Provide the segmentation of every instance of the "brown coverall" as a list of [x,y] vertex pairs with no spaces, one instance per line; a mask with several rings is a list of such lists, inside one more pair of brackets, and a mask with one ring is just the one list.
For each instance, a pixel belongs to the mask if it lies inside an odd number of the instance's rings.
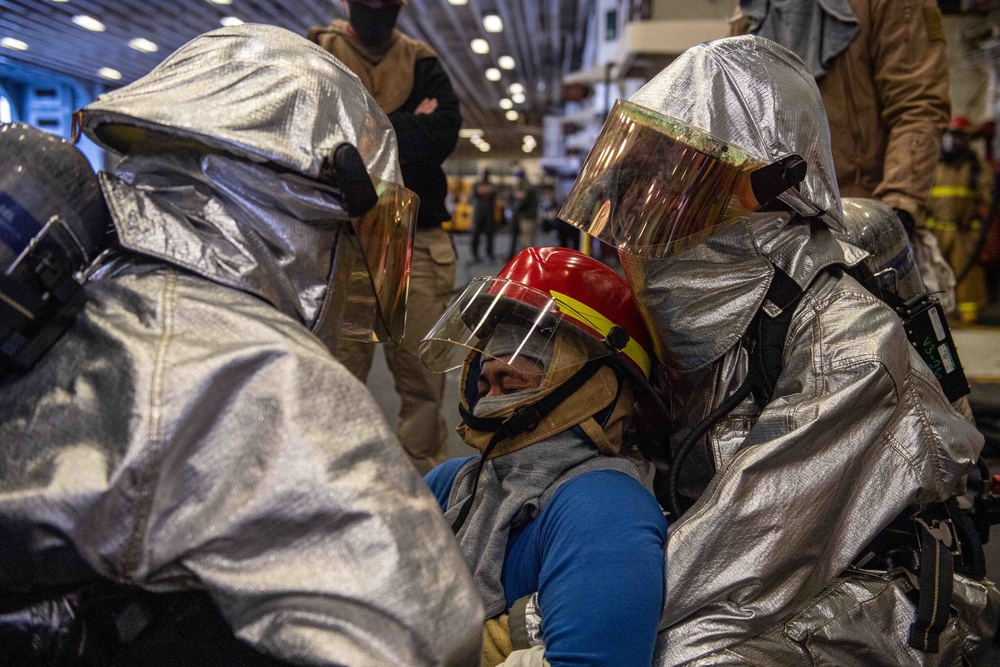
[[[937,161],[942,133],[947,128],[950,116],[949,80],[945,38],[940,12],[934,0],[848,0],[859,23],[859,32],[847,50],[831,62],[827,72],[817,82],[829,119],[836,176],[842,197],[876,197],[894,208],[908,212],[920,225]],[[751,24],[738,10],[731,22],[731,35],[746,34]]]
[[[354,39],[346,21],[336,21],[328,28],[310,28],[309,38],[337,57],[359,77],[393,123],[399,145],[401,166],[405,184],[422,198],[413,247],[405,330],[402,343],[382,346],[400,398],[397,436],[417,469],[422,475],[446,459],[447,426],[441,410],[445,376],[428,371],[417,356],[417,346],[448,306],[456,274],[456,257],[450,237],[439,224],[449,216],[443,205],[448,186],[440,166],[454,147],[461,124],[459,101],[432,48],[397,31],[384,52],[367,48]],[[352,341],[340,341],[336,357],[358,378],[366,382],[373,359],[374,345]],[[425,98],[438,100],[436,111],[415,115],[415,109]]]

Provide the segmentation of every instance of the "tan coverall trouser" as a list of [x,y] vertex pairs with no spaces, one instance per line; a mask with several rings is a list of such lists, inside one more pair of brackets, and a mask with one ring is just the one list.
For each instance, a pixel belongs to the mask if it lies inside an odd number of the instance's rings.
[[[397,426],[399,440],[420,474],[424,474],[445,460],[444,450],[447,436],[446,424],[441,409],[446,375],[427,371],[417,355],[419,343],[442,315],[450,300],[456,274],[456,256],[448,232],[437,228],[417,230],[414,239],[405,329],[402,344],[387,343],[384,347],[387,364],[394,378],[395,388],[401,400]],[[364,382],[369,374],[375,345],[350,341],[341,341],[336,356],[353,374]]]

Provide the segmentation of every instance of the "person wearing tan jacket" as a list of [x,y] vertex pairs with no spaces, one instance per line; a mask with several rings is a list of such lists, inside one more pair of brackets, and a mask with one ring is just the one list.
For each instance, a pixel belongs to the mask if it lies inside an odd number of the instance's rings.
[[878,198],[896,210],[910,237],[923,280],[949,313],[955,309],[955,277],[943,256],[933,234],[924,227],[925,209],[939,153],[941,135],[948,125],[950,114],[949,80],[945,37],[940,11],[933,0],[741,0],[731,22],[731,35],[751,33],[777,41],[800,57],[816,79],[829,119],[836,177],[842,197]]
[[[456,276],[456,254],[450,237],[440,224],[451,217],[445,205],[447,181],[441,165],[454,150],[462,122],[460,102],[434,50],[425,43],[407,36],[394,27],[408,0],[342,0],[349,21],[336,20],[330,26],[309,28],[307,37],[341,61],[358,76],[392,123],[398,142],[401,172],[406,186],[421,198],[413,243],[405,333],[401,343],[384,346],[387,363],[400,398],[397,434],[415,467],[422,475],[446,459],[447,427],[441,410],[445,376],[428,372],[417,357],[417,345],[447,308]],[[358,378],[365,382],[372,366],[374,345],[346,340],[338,347],[337,358]]]
[[[841,196],[878,198],[902,213],[904,225],[921,224],[940,149],[940,138],[950,120],[949,80],[945,38],[940,11],[933,0],[832,0],[824,3],[781,0],[742,0],[731,22],[731,35],[752,33],[777,41],[804,60],[816,79],[829,119],[836,176]],[[811,39],[810,27],[822,32],[819,39]]]
[[989,303],[984,271],[978,260],[983,225],[987,219],[992,181],[992,171],[970,146],[970,120],[964,117],[955,117],[943,138],[940,160],[936,168],[934,185],[930,192],[926,227],[934,234],[943,253],[959,280],[956,289],[957,311],[963,322],[971,323],[977,321],[979,309]]

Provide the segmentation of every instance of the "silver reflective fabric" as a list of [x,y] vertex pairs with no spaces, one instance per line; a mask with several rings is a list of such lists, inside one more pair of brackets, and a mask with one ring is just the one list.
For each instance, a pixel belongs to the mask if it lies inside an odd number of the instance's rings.
[[176,51],[153,70],[134,83],[101,96],[84,110],[82,128],[98,143],[117,152],[142,140],[140,134],[116,131],[117,126],[155,130],[177,139],[184,139],[251,161],[274,164],[314,179],[319,178],[324,159],[338,146],[347,141],[358,148],[371,176],[402,185],[395,135],[388,119],[352,72],[322,48],[287,30],[266,25],[243,25],[214,31],[198,37]]
[[816,83],[797,56],[777,43],[756,36],[744,36],[709,42],[690,48],[632,96],[630,100],[715,135],[765,162],[770,162],[792,153],[800,155],[809,164],[806,179],[797,191],[790,191],[779,198],[804,213],[825,212],[834,226],[841,218],[839,196],[831,154],[828,122]]
[[86,581],[98,576],[155,591],[205,590],[239,637],[264,653],[299,665],[478,665],[483,607],[438,505],[412,467],[367,390],[299,323],[256,297],[159,263],[124,261],[106,268],[87,287],[89,302],[75,325],[28,375],[0,385],[0,563],[0,591]]
[[269,26],[247,25],[214,31],[189,42],[146,76],[128,86],[101,96],[81,112],[83,130],[96,142],[126,155],[112,175],[101,178],[122,244],[136,252],[164,259],[215,281],[253,293],[308,325],[333,351],[343,330],[342,307],[326,308],[339,236],[346,233],[350,219],[336,191],[318,182],[324,161],[345,141],[357,146],[371,177],[402,185],[392,124],[353,74],[324,50],[289,31]]
[[303,178],[290,174],[279,174],[258,165],[218,155],[202,157],[171,155],[127,157],[119,163],[113,176],[102,172],[101,181],[122,245],[131,250],[176,264],[209,279],[254,294],[311,327],[315,324],[327,295],[327,287],[339,233],[346,233],[349,220],[337,199]]
[[[762,411],[747,400],[714,426],[686,461],[680,492],[698,502],[671,527],[666,556],[666,597],[654,664],[663,667],[705,659],[704,664],[802,664],[797,660],[726,662],[729,648],[759,636],[810,604],[890,521],[912,503],[951,498],[982,447],[983,437],[948,404],[933,376],[909,344],[897,314],[846,274],[826,267],[858,264],[867,254],[833,235],[843,225],[822,105],[811,78],[785,49],[758,38],[740,38],[701,45],[684,54],[632,99],[771,158],[790,151],[806,157],[810,171],[802,195],[827,214],[805,219],[788,213],[757,212],[698,247],[669,258],[647,261],[623,255],[623,265],[667,370],[668,410],[679,428],[674,445],[740,385],[747,374],[748,355],[740,342],[757,307],[774,316],[779,309],[763,300],[776,265],[807,291],[795,306],[773,399]],[[853,631],[867,623],[889,634],[903,630],[880,605],[858,610],[865,623],[844,624],[831,641],[856,650],[854,655],[879,655],[880,634]],[[905,644],[905,634],[890,641]]]
[[623,253],[621,259],[625,272],[653,338],[659,360],[668,369],[686,373],[704,368],[717,360],[743,337],[752,318],[763,302],[773,274],[772,264],[779,266],[800,285],[808,285],[820,270],[833,264],[852,265],[867,256],[859,249],[838,241],[823,224],[788,226],[791,213],[757,213],[747,217],[700,245],[674,256],[657,260],[647,260]]
[[324,156],[341,141],[356,141],[372,173],[386,180],[399,179],[392,129],[356,79],[326,52],[285,30],[247,25],[208,34],[189,43],[143,80],[101,98],[83,112],[85,129],[128,153],[115,172],[100,179],[123,245],[130,250],[98,267],[86,289],[88,303],[71,329],[28,374],[0,384],[0,592],[104,578],[154,591],[205,590],[238,636],[258,650],[296,665],[478,665],[483,607],[436,501],[413,468],[368,392],[312,333],[327,300],[332,256],[347,219],[336,198],[315,179]]
[[909,597],[918,587],[917,577],[905,570],[889,573],[851,572],[842,576],[790,618],[759,635],[726,649],[687,663],[688,667],[787,667],[793,665],[832,665],[844,667],[992,667],[1000,663],[1000,649],[991,640],[1000,619],[1000,590],[991,582],[974,580],[958,575],[954,576],[950,618],[941,635],[938,653],[924,653],[907,645],[906,640],[915,609]]
[[[947,403],[932,375],[909,344],[897,315],[850,278],[823,274],[816,278],[792,318],[781,374],[771,402],[760,414],[749,400],[717,424],[689,457],[681,492],[700,500],[671,529],[667,548],[665,609],[655,665],[679,665],[755,636],[795,611],[834,580],[876,534],[911,503],[950,498],[982,447],[982,436]],[[746,352],[739,345],[703,371],[671,376],[670,416],[683,426],[679,439],[740,385],[746,374]],[[696,274],[688,278],[704,285],[706,298],[711,300],[712,280]],[[842,634],[836,639],[852,643],[856,638]]]

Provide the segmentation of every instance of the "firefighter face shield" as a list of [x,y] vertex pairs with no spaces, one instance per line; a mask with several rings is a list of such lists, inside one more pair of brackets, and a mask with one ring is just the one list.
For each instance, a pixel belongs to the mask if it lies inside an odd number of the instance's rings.
[[[521,374],[541,376],[556,374],[563,375],[588,363],[615,355],[621,355],[633,372],[645,378],[649,377],[651,359],[643,347],[608,319],[572,297],[554,292],[547,293],[507,279],[487,277],[474,279],[451,305],[421,343],[419,349],[420,359],[429,370],[441,373],[460,368],[471,358],[481,355],[485,359],[494,358],[517,369]],[[555,343],[560,333],[578,342],[583,354],[561,354]],[[490,344],[495,332],[500,332],[506,339],[516,334],[518,340],[504,340],[504,345]],[[494,356],[495,350],[503,350],[503,355]]]
[[779,197],[806,177],[806,162],[794,154],[769,164],[702,130],[632,102],[617,100],[558,217],[626,253],[655,259],[683,252]]
[[369,177],[357,151],[346,143],[336,151],[330,176],[352,218],[350,228],[340,235],[333,264],[329,296],[317,323],[324,331],[337,332],[340,338],[370,342],[401,341],[404,330],[413,237],[420,198],[415,193],[397,184]]

